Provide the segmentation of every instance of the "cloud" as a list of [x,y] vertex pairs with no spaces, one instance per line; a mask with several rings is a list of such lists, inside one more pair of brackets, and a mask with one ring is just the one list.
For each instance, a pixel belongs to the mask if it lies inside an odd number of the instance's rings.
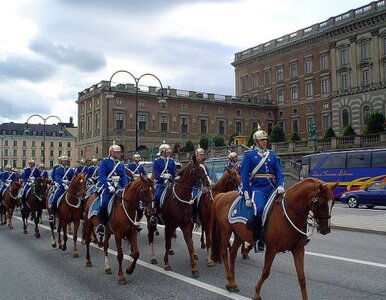
[[15,56],[11,56],[0,62],[0,78],[3,80],[22,79],[27,80],[33,82],[39,82],[43,81],[52,76],[55,72],[53,65],[40,59],[36,59],[19,55]]
[[105,67],[106,63],[105,57],[101,53],[90,51],[83,49],[78,49],[73,46],[55,45],[47,41],[40,39],[34,39],[30,44],[30,49],[38,54],[51,59],[60,64],[72,66],[81,71],[88,72],[93,72]]

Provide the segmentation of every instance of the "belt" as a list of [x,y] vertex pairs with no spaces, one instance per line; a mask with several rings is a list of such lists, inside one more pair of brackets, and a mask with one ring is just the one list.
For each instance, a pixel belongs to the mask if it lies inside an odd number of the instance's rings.
[[252,177],[255,178],[275,178],[274,174],[256,174]]

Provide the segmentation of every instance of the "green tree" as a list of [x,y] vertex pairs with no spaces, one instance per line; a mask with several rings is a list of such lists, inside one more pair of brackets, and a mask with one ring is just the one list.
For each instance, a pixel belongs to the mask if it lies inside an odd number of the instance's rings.
[[276,124],[272,129],[271,135],[270,135],[269,139],[270,143],[282,142],[285,141],[285,134],[283,128],[278,124]]
[[385,131],[384,125],[385,123],[385,115],[381,112],[378,111],[371,114],[365,128],[364,133],[365,135],[383,132]]
[[225,146],[225,141],[223,136],[217,136],[213,137],[213,140],[215,147],[220,147]]
[[343,136],[354,136],[356,135],[355,131],[352,126],[351,124],[349,125],[345,128],[343,132]]
[[325,133],[324,136],[324,138],[332,138],[336,137],[336,135],[332,127],[329,127]]
[[208,148],[209,143],[209,139],[206,137],[201,137],[199,143],[201,148],[204,148],[202,149],[207,150]]
[[188,152],[193,151],[195,150],[194,145],[192,141],[188,140],[187,142],[186,140],[185,147],[183,149],[184,152]]
[[298,132],[293,132],[289,140],[292,142],[298,141],[302,139],[301,138]]
[[252,146],[254,142],[253,139],[253,135],[255,131],[253,131],[250,135],[249,140],[248,138],[247,146],[251,147]]

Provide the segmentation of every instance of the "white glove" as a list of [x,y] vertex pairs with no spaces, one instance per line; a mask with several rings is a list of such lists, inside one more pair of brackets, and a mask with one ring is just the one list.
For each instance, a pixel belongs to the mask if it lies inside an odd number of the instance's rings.
[[171,178],[171,174],[165,173],[167,174],[163,174],[162,176],[165,180],[169,180]]
[[64,186],[64,190],[67,191],[69,187],[68,186],[66,183]]
[[68,180],[64,179],[62,180],[63,184],[67,184],[68,182]]
[[32,182],[36,179],[34,178],[36,177],[32,176],[31,177],[30,176],[28,180]]
[[108,185],[108,191],[109,189],[110,193],[114,193],[115,191],[115,190],[114,186],[110,185],[109,187]]
[[244,194],[245,203],[247,207],[252,207],[252,201],[250,199],[248,191],[245,191]]
[[283,186],[279,186],[277,189],[277,193],[280,194],[284,194],[285,192],[285,190]]

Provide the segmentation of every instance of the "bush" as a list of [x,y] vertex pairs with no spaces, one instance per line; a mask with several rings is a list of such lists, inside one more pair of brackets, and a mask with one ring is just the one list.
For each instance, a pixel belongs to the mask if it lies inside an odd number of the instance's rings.
[[324,137],[325,138],[332,138],[336,137],[336,135],[332,127],[329,127],[327,131],[325,132]]
[[292,142],[299,141],[301,140],[301,138],[298,132],[293,132],[289,140]]
[[186,152],[194,151],[195,150],[194,145],[192,141],[188,140],[188,142],[187,140],[184,148],[183,151]]
[[213,140],[215,147],[220,147],[225,146],[225,141],[223,136],[217,136],[213,137]]
[[381,112],[376,112],[371,114],[369,119],[364,130],[364,134],[366,135],[371,134],[383,132],[385,131],[384,125],[385,121],[385,117],[383,113]]
[[283,128],[278,124],[276,124],[272,129],[272,131],[269,140],[272,143],[281,142],[285,141],[285,134]]
[[202,137],[199,142],[201,149],[202,147],[205,151],[206,150],[208,149],[209,141],[207,137]]
[[356,135],[355,131],[351,125],[351,124],[349,125],[345,128],[343,132],[343,136],[354,136]]

